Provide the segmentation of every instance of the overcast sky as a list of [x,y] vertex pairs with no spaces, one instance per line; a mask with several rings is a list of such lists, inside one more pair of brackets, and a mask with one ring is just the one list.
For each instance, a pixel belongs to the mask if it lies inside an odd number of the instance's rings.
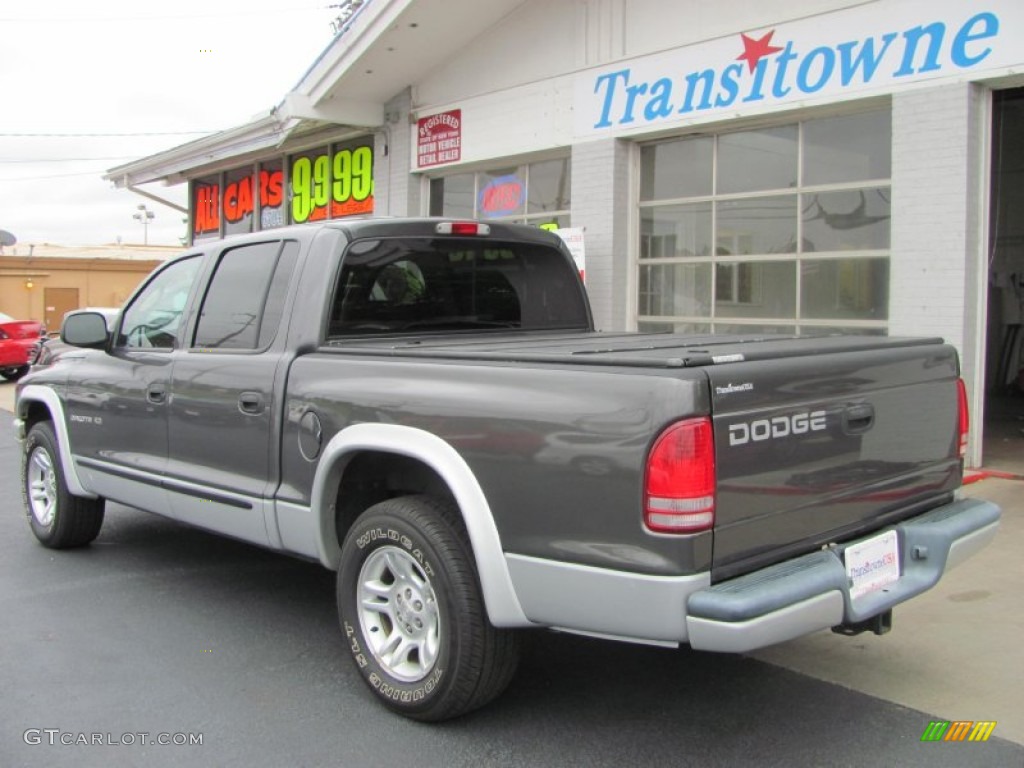
[[[108,169],[199,138],[207,133],[239,126],[278,104],[332,39],[331,21],[337,14],[328,0],[175,0],[166,3],[141,0],[4,0],[0,6],[0,229],[13,233],[21,244],[45,242],[66,245],[143,242],[143,225],[132,217],[141,202],[156,214],[148,228],[149,244],[178,245],[187,230],[180,212],[125,190],[115,190],[102,176]],[[187,193],[185,184],[169,187],[158,186],[151,190],[185,206]]]

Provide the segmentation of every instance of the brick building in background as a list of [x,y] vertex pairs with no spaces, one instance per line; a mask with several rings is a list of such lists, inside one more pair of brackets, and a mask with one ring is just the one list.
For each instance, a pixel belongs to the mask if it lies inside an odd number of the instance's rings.
[[181,251],[181,247],[123,245],[68,247],[45,244],[32,245],[20,244],[4,248],[0,256],[0,311],[17,319],[42,321],[51,332],[59,330],[64,312],[86,306],[120,307],[138,285],[160,262]]

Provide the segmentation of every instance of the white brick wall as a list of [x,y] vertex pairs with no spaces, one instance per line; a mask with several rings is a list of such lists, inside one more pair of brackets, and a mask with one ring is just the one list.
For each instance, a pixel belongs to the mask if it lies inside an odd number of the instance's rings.
[[975,215],[971,211],[980,205],[976,166],[978,152],[969,140],[978,141],[972,125],[977,109],[971,84],[958,84],[900,94],[893,98],[893,158],[892,167],[893,197],[890,326],[892,334],[941,335],[963,351],[967,324],[967,277],[972,264],[984,259]]
[[[980,426],[984,384],[979,330],[984,324],[987,259],[983,238],[982,215],[986,197],[983,187],[985,180],[986,95],[978,86],[964,83],[898,94],[893,97],[892,246],[890,293],[890,334],[940,336],[955,345],[960,352],[964,378],[971,393],[975,430]],[[978,463],[977,439],[972,439],[972,463]]]
[[608,331],[624,329],[627,321],[627,303],[632,289],[629,226],[630,217],[630,144],[613,138],[574,145],[572,149],[572,226],[584,228],[586,255],[586,284],[597,328]]
[[411,153],[413,138],[413,127],[408,119],[411,104],[410,93],[408,88],[385,105],[385,126],[375,134],[374,170],[375,182],[375,214],[379,216],[420,216],[421,178],[409,172],[413,169]]

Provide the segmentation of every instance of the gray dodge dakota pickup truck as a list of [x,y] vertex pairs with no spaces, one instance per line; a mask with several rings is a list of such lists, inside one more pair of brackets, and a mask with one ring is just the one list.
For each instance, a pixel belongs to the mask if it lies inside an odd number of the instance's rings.
[[86,545],[100,533],[107,499],[303,558],[337,572],[337,601],[344,644],[372,693],[392,710],[421,721],[443,720],[482,706],[504,690],[515,670],[522,629],[542,627],[626,641],[740,653],[823,629],[885,632],[895,605],[920,593],[994,537],[1001,511],[985,501],[959,498],[968,415],[955,350],[938,339],[859,337],[745,337],[597,332],[572,258],[555,235],[525,226],[435,219],[389,219],[305,225],[199,244],[155,270],[109,326],[100,314],[82,312],[68,319],[61,336],[73,348],[18,383],[16,427],[23,442],[23,500],[32,532],[51,549]]

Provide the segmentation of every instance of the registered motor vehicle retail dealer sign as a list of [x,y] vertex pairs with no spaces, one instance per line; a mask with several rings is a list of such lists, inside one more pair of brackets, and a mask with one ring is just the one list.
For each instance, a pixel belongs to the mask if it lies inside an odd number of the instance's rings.
[[461,108],[420,118],[417,123],[417,167],[422,168],[459,161],[461,156],[462,121]]
[[1016,0],[886,0],[759,30],[750,30],[667,52],[631,59],[578,74],[574,89],[575,134],[579,137],[634,133],[816,103],[891,93],[901,89],[1005,73],[1024,62],[1024,2]]

